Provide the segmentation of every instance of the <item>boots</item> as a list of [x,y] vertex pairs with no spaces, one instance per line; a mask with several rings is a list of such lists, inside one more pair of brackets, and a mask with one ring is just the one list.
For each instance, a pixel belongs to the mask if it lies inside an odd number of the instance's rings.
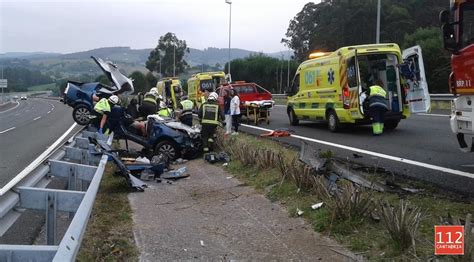
[[376,122],[372,123],[373,135],[381,135],[383,132],[383,124],[381,123],[374,123]]

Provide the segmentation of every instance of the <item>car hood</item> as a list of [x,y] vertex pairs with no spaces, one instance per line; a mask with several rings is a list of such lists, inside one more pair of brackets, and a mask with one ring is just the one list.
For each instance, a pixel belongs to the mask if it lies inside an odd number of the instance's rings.
[[130,94],[134,92],[134,89],[132,80],[125,76],[121,73],[116,65],[109,61],[105,61],[99,58],[92,56],[91,57],[103,71],[104,73],[113,84],[114,82],[114,93],[117,94],[123,93],[126,94]]

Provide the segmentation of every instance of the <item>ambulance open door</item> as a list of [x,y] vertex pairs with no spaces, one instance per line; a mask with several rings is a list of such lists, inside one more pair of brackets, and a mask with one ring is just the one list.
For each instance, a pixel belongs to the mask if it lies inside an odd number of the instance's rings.
[[426,79],[421,47],[419,45],[403,50],[402,55],[404,62],[400,67],[402,75],[403,75],[407,82],[408,87],[406,100],[408,101],[411,113],[424,113],[429,112],[431,108],[431,104],[427,81]]

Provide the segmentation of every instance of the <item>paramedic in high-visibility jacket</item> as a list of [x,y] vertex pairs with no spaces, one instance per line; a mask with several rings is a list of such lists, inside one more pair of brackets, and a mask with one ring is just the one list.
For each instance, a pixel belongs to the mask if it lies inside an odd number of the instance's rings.
[[193,123],[193,120],[192,111],[194,107],[194,103],[190,100],[189,100],[188,96],[185,95],[181,97],[181,100],[179,104],[178,103],[178,108],[181,110],[179,114],[179,119],[182,123],[187,125],[191,127]]
[[202,126],[201,133],[202,140],[203,144],[203,151],[208,153],[209,149],[209,143],[213,143],[214,141],[213,139],[216,129],[220,122],[224,120],[224,116],[220,107],[217,102],[218,94],[214,92],[209,94],[206,102],[202,104],[199,110],[198,115]]
[[113,95],[108,98],[102,98],[94,107],[93,113],[97,118],[98,122],[96,122],[98,130],[98,133],[104,134],[102,133],[108,134],[109,132],[107,122],[107,118],[109,115],[111,111],[111,107],[118,104],[119,102],[119,97],[115,95]]
[[388,101],[386,97],[386,92],[383,87],[383,82],[380,80],[376,80],[374,85],[370,86],[368,92],[368,98],[369,114],[372,120],[373,135],[380,135],[383,133],[384,125],[384,116],[388,108]]

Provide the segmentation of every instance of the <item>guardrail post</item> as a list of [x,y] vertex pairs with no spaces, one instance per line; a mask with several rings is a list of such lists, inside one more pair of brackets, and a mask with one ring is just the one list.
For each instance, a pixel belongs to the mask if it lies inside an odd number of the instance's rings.
[[56,235],[57,227],[56,229],[57,223],[56,219],[57,211],[57,203],[56,192],[48,192],[47,197],[46,195],[47,199],[46,204],[47,202],[46,211],[46,223],[47,241],[47,245],[55,245],[56,243]]

